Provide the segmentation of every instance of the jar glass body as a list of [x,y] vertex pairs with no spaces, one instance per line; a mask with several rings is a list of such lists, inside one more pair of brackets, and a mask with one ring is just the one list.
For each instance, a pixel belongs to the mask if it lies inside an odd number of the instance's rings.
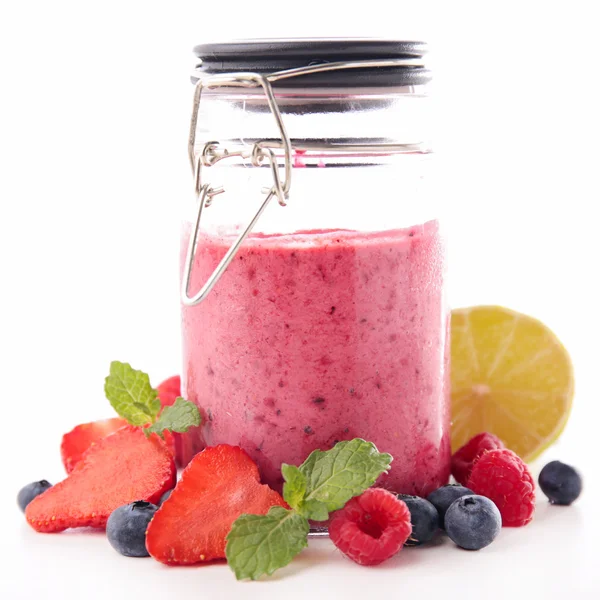
[[[189,440],[191,453],[204,445],[238,444],[257,462],[265,483],[281,489],[281,463],[300,464],[313,449],[328,449],[338,441],[360,437],[395,456],[392,469],[382,484],[395,491],[423,495],[448,481],[450,452],[449,433],[448,329],[449,319],[445,293],[445,251],[435,194],[431,185],[427,98],[421,86],[379,90],[276,90],[276,99],[294,150],[288,206],[281,206],[273,199],[217,284],[200,305],[183,307],[183,394],[199,406],[205,418],[195,440]],[[256,212],[273,180],[268,162],[253,167],[250,159],[232,156],[202,169],[202,181],[225,190],[205,209],[192,265],[190,290],[194,292],[203,285],[240,232]],[[274,118],[259,90],[206,92],[202,99],[197,128],[197,153],[208,142],[217,140],[221,149],[251,148],[256,141],[279,139]],[[189,238],[195,221],[195,204],[183,224],[182,265],[186,259]],[[403,149],[370,152],[368,145],[405,144]],[[283,178],[283,151],[275,151]]]

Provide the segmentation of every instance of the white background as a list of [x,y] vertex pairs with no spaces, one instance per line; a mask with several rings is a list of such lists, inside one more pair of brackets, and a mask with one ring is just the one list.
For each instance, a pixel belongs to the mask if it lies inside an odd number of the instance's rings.
[[[6,1],[0,10],[0,252],[1,260],[0,327],[3,423],[2,468],[2,598],[146,598],[153,594],[194,598],[283,597],[364,597],[367,586],[398,597],[449,592],[465,597],[524,597],[528,593],[589,598],[599,591],[596,502],[598,387],[598,227],[598,34],[593,2],[375,2],[299,2],[287,3],[106,0],[102,1]],[[111,415],[101,389],[111,359],[126,360],[151,373],[154,383],[179,370],[178,260],[180,206],[191,198],[191,178],[186,157],[186,138],[192,89],[189,80],[193,44],[232,37],[365,36],[430,40],[434,44],[439,106],[436,145],[442,167],[442,188],[449,215],[451,273],[450,295],[453,306],[487,303],[502,304],[537,316],[554,329],[573,355],[577,378],[576,406],[564,437],[543,459],[558,457],[576,463],[586,475],[586,494],[572,509],[553,509],[541,502],[538,519],[525,530],[505,530],[492,548],[472,555],[446,545],[404,553],[380,569],[362,569],[340,558],[327,541],[317,543],[289,570],[270,583],[237,584],[225,566],[196,569],[166,569],[152,561],[123,560],[109,548],[102,534],[42,536],[29,531],[13,501],[18,489],[30,480],[63,478],[58,449],[61,435],[77,423]]]

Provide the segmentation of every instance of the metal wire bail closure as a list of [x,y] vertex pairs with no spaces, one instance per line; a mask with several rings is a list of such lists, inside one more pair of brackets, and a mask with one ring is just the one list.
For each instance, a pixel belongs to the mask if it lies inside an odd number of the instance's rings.
[[[268,157],[276,183],[268,192],[266,197],[262,202],[258,210],[227,252],[211,275],[198,292],[194,296],[189,296],[192,268],[196,253],[197,241],[202,215],[204,208],[210,206],[213,197],[225,191],[221,188],[214,190],[209,184],[201,185],[197,194],[199,206],[195,223],[189,241],[184,268],[181,295],[184,306],[195,306],[204,300],[213,288],[234,258],[241,245],[249,234],[264,211],[273,198],[277,196],[281,205],[285,206],[284,190],[279,177],[277,160],[272,150],[262,150],[263,155]],[[197,170],[196,182],[200,182],[199,177],[201,157],[199,157],[197,163]]]
[[[188,153],[194,175],[195,189],[198,205],[196,219],[191,233],[184,266],[181,293],[182,303],[186,306],[194,306],[204,301],[236,255],[239,249],[272,199],[276,196],[280,205],[285,207],[288,200],[292,174],[292,146],[271,86],[271,82],[309,74],[345,69],[392,67],[424,67],[422,59],[400,58],[394,59],[328,63],[281,71],[265,76],[254,73],[238,73],[213,76],[203,82],[200,78],[195,86],[188,144]],[[223,188],[214,188],[206,183],[202,183],[202,166],[209,167],[221,160],[235,156],[250,159],[253,166],[260,166],[266,157],[269,161],[273,178],[273,186],[262,190],[266,195],[256,213],[226,253],[214,271],[196,294],[190,296],[191,275],[203,211],[210,206],[215,196],[224,192]],[[221,149],[219,143],[214,141],[206,143],[199,155],[195,156],[196,129],[202,92],[205,87],[209,89],[219,87],[262,87],[270,110],[274,117],[279,131],[281,141],[258,141],[250,148],[238,150]],[[355,151],[359,149],[383,152],[414,149],[415,144],[382,144],[375,146],[335,146],[336,151]],[[284,149],[284,181],[280,177],[278,161],[272,149]],[[304,145],[296,149],[308,150],[328,148],[327,144]]]

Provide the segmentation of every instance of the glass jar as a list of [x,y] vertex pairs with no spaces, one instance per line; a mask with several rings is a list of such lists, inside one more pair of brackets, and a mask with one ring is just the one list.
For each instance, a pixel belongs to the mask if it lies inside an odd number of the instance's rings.
[[448,345],[449,317],[445,293],[445,254],[435,195],[431,189],[428,99],[425,87],[431,76],[423,63],[424,43],[369,40],[264,40],[198,46],[194,51],[202,61],[194,76],[198,79],[190,140],[190,155],[195,175],[197,199],[184,223],[182,241],[183,394],[199,406],[205,420],[196,436],[188,436],[188,455],[204,446],[224,443],[241,446],[258,463],[264,482],[281,489],[281,463],[300,464],[315,448],[328,449],[338,441],[362,437],[394,457],[390,473],[379,483],[397,492],[424,495],[448,481],[450,456],[449,427]]

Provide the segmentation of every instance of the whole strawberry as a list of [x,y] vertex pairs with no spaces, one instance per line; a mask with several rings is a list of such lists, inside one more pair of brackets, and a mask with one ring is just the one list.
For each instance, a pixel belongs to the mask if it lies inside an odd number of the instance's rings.
[[478,459],[473,468],[467,485],[474,493],[487,497],[495,503],[501,513],[503,526],[516,527],[526,525],[532,520],[535,508],[535,484],[527,466],[513,451],[506,449],[497,449],[485,453]]
[[157,386],[157,392],[162,406],[170,406],[174,404],[177,398],[181,396],[181,379],[179,375],[175,375],[165,380]]

